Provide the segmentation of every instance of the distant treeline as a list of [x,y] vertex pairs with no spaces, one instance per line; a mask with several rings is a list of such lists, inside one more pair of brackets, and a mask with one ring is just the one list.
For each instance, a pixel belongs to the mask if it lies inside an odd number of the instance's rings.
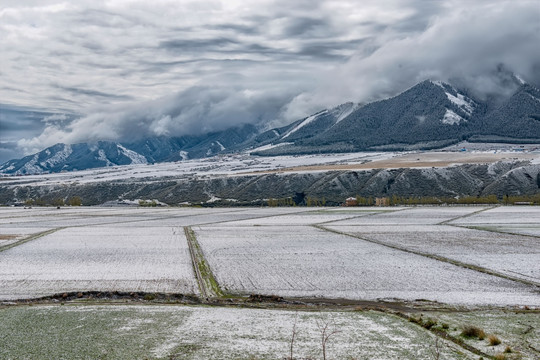
[[[229,201],[209,204],[203,203],[192,204],[191,206],[203,206],[207,207],[222,206],[267,206],[271,207],[304,206],[310,207],[319,206],[337,206],[341,205],[352,206],[389,206],[408,205],[412,206],[417,205],[476,205],[495,204],[508,205],[521,204],[540,205],[540,193],[532,195],[506,195],[502,197],[497,197],[496,195],[478,196],[446,197],[427,196],[423,197],[407,197],[394,195],[387,197],[367,197],[357,196],[342,203],[337,203],[333,201],[328,201],[324,198],[319,198],[308,196],[302,197],[301,199],[297,196],[278,198],[271,198],[267,200],[255,203],[251,202],[235,202]],[[83,203],[81,197],[74,196],[65,200],[61,198],[49,199],[38,198],[25,200],[25,205],[30,206],[81,206]],[[140,200],[138,206],[149,207],[161,206],[154,200],[150,201]]]
[[[524,195],[512,196],[506,195],[499,199],[496,195],[478,196],[465,196],[456,198],[452,197],[404,197],[395,195],[384,198],[378,198],[379,202],[389,206],[400,205],[452,205],[493,204],[499,204],[508,205],[524,203],[536,204],[540,204],[540,193],[532,195]],[[377,198],[356,196],[357,206],[373,206],[377,205]]]
[[506,195],[499,199],[496,195],[478,196],[464,196],[456,198],[452,197],[436,197],[432,196],[420,197],[406,197],[394,195],[389,197],[366,197],[358,196],[352,198],[355,202],[348,201],[341,204],[336,204],[333,202],[327,202],[324,198],[320,199],[308,196],[306,196],[302,202],[295,201],[295,197],[288,197],[276,199],[272,198],[267,200],[267,205],[271,207],[296,206],[334,206],[338,205],[355,206],[384,206],[413,205],[480,205],[499,204],[506,205],[523,204],[540,205],[540,193],[533,195],[526,195],[512,196]]
[[46,199],[44,198],[28,199],[25,201],[25,205],[30,206],[62,206],[66,205],[73,206],[82,206],[82,199],[78,196],[74,196],[67,199],[60,198]]

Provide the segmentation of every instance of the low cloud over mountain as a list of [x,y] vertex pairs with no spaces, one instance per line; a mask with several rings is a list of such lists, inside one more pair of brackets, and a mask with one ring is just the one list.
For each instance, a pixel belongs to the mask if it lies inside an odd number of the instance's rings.
[[57,1],[27,2],[4,2],[0,10],[2,81],[0,99],[4,104],[47,113],[30,125],[18,120],[2,120],[1,129],[17,127],[1,134],[2,154],[31,153],[59,142],[68,143],[102,140],[123,141],[158,135],[179,136],[220,130],[246,123],[269,127],[280,126],[325,108],[349,101],[364,103],[394,95],[425,79],[449,81],[483,100],[491,94],[508,95],[513,92],[508,83],[509,74],[516,73],[532,84],[540,85],[540,50],[532,44],[540,44],[540,10],[537,1],[475,1],[451,0],[436,2],[415,0],[395,1],[334,2],[312,1],[210,2],[183,2],[159,1],[150,3],[126,1],[61,3]]

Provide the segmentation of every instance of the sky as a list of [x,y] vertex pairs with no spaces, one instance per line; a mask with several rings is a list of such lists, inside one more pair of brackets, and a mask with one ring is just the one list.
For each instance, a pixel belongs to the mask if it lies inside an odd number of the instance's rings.
[[199,134],[248,123],[264,128],[281,126],[319,111],[348,101],[364,103],[392,96],[426,79],[449,81],[467,88],[479,97],[506,92],[500,69],[515,73],[537,87],[540,82],[540,1],[536,0],[362,0],[259,0],[255,1],[181,0],[170,1],[92,0],[65,1],[45,0],[0,0],[0,162],[36,152],[60,142],[69,143],[103,140],[130,141],[149,136]]

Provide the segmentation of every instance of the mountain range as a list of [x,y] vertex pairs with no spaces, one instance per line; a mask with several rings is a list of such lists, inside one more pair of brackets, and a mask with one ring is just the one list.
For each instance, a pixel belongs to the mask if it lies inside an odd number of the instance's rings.
[[198,136],[166,137],[153,137],[131,142],[121,142],[99,141],[95,143],[67,144],[57,144],[35,154],[0,164],[0,174],[33,174],[79,170],[108,166],[175,161],[212,156],[224,153],[247,151],[254,155],[267,156],[314,153],[426,149],[440,148],[464,140],[480,142],[507,142],[511,143],[540,142],[540,89],[515,78],[517,90],[508,98],[502,100],[493,98],[482,100],[476,98],[467,91],[458,89],[447,83],[426,80],[392,98],[361,105],[350,103],[345,103],[334,108],[321,111],[283,127],[261,131],[253,125],[245,125]]

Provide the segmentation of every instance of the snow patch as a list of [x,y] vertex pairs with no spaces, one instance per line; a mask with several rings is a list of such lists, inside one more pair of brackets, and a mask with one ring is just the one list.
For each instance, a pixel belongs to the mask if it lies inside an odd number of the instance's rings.
[[466,113],[470,116],[474,110],[474,105],[475,105],[473,101],[469,99],[467,100],[465,96],[461,94],[457,93],[457,97],[447,92],[446,93],[447,97],[451,102],[455,104],[459,107]]
[[303,121],[285,134],[282,138],[283,139],[287,138],[288,137],[302,128],[312,122],[321,115],[324,114],[328,113],[328,109],[318,113],[310,116]]
[[[46,167],[51,167],[55,165],[66,161],[66,160],[72,153],[72,149],[71,145],[64,145],[64,146],[63,150],[56,152],[53,156],[46,160],[40,163],[41,166]],[[47,150],[48,154],[49,155],[50,155],[50,151]]]
[[[448,84],[444,83],[440,81],[430,81],[435,85],[439,86],[444,90],[446,95],[449,100],[460,108],[470,116],[474,110],[475,105],[474,101],[459,93],[455,88]],[[448,92],[448,88],[450,88],[457,93],[457,97],[453,95]]]
[[131,159],[131,164],[146,164],[147,162],[146,158],[142,155],[137,153],[137,152],[130,150],[119,144],[117,144],[118,149],[126,156]]
[[210,203],[211,203],[222,200],[221,198],[217,197],[214,195],[212,195],[210,199],[205,202]]
[[521,85],[525,85],[526,83],[519,75],[515,74],[514,75],[514,76],[518,81]]
[[221,151],[225,150],[225,147],[218,141],[214,142],[219,146]]
[[533,99],[540,102],[540,98],[538,98],[528,93],[526,94],[528,95]]
[[355,110],[356,110],[358,106],[356,104],[352,103],[347,103],[346,106],[341,106],[335,109],[335,110],[339,110],[335,112],[333,110],[333,113],[337,116],[336,120],[336,123],[338,123],[342,120],[346,118],[348,116]]
[[440,87],[441,87],[441,88],[446,90],[444,86],[443,82],[439,81],[431,81],[431,83]]
[[180,151],[179,154],[182,160],[184,161],[188,159],[189,158],[188,156],[188,152],[184,151]]
[[249,153],[258,151],[262,151],[278,147],[286,145],[294,144],[291,142],[283,142],[285,143],[274,144],[270,144],[261,146],[251,150],[246,151]]
[[98,154],[98,155],[97,159],[106,163],[105,166],[112,166],[116,165],[114,164],[107,158],[103,149],[99,149]]
[[16,172],[18,174],[39,174],[43,172],[43,170],[38,164],[38,154],[35,154],[33,158]]
[[442,123],[451,125],[458,124],[462,122],[466,122],[468,120],[466,120],[451,110],[447,109],[445,114],[442,120],[441,119]]

